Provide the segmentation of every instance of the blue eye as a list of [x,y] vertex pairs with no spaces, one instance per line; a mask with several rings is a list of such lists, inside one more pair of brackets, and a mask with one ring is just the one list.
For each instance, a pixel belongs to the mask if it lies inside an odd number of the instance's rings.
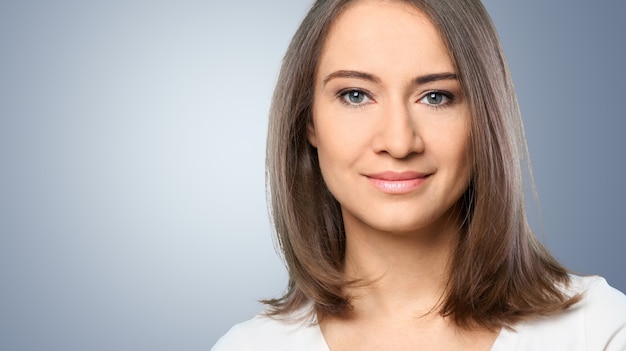
[[421,100],[420,98],[420,102],[430,106],[437,107],[448,104],[450,102],[451,98],[450,96],[442,92],[428,92]]
[[370,102],[371,100],[369,96],[365,92],[358,90],[353,89],[351,90],[343,91],[338,94],[342,101],[344,103],[348,105],[359,106]]

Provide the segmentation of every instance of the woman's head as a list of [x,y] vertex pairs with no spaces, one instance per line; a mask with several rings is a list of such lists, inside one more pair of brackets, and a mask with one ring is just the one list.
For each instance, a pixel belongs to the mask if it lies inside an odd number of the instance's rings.
[[455,205],[468,187],[472,165],[470,149],[470,114],[450,55],[437,30],[428,18],[413,6],[400,2],[360,1],[352,4],[336,18],[325,39],[318,61],[314,86],[312,116],[307,129],[308,141],[315,149],[325,184],[340,205],[347,237],[356,230],[360,232],[372,230],[423,236],[432,233],[443,239],[442,232],[453,234],[457,231],[459,221],[451,220],[450,215],[458,215]]
[[[342,274],[345,244],[344,217],[339,203],[348,196],[341,191],[342,184],[332,181],[337,145],[329,142],[320,146],[320,137],[326,138],[334,128],[359,128],[357,123],[340,126],[319,115],[329,112],[336,114],[338,110],[329,109],[331,99],[360,104],[370,98],[363,90],[338,89],[334,94],[326,86],[335,78],[366,80],[386,95],[385,101],[398,101],[397,97],[419,91],[419,109],[452,96],[425,95],[429,86],[403,91],[386,84],[396,79],[380,70],[352,69],[349,61],[346,66],[350,72],[335,72],[344,70],[336,62],[350,56],[334,57],[328,64],[328,49],[329,35],[335,40],[338,30],[345,31],[350,27],[337,28],[338,18],[351,11],[374,11],[378,8],[403,8],[409,13],[422,19],[421,26],[430,30],[436,41],[434,46],[399,51],[401,55],[414,52],[416,62],[428,63],[428,69],[423,71],[404,57],[385,57],[387,71],[410,72],[406,80],[438,74],[453,93],[454,121],[451,116],[445,129],[448,145],[456,145],[454,152],[444,156],[454,160],[457,167],[451,171],[450,178],[442,183],[451,194],[440,199],[443,207],[432,215],[441,215],[456,202],[464,222],[452,261],[452,271],[442,312],[453,316],[459,321],[489,324],[464,308],[475,305],[480,299],[486,310],[502,308],[504,295],[486,293],[488,284],[498,291],[514,285],[511,273],[517,264],[532,264],[531,257],[543,252],[528,230],[524,213],[521,165],[525,149],[522,127],[513,87],[494,27],[480,1],[432,0],[322,0],[315,3],[293,38],[283,62],[270,113],[267,155],[267,173],[274,224],[290,275],[290,291],[282,299],[273,302],[278,312],[292,309],[311,298],[321,313],[342,313],[350,309],[349,297],[344,295],[344,287],[349,283]],[[388,139],[385,143],[379,138],[369,144],[393,159],[405,159],[428,145]],[[380,27],[372,31],[372,46],[384,50],[386,43],[376,42],[376,33],[401,24],[390,21],[371,23]],[[436,179],[440,174],[438,163],[422,163],[423,167],[412,177],[427,178],[433,171]],[[381,125],[372,122],[363,130],[354,130],[374,137]],[[402,126],[409,118],[389,126],[402,138]],[[374,173],[390,170],[377,168],[364,171]],[[543,261],[556,267],[549,257],[544,255]],[[438,149],[446,145],[446,140],[439,139]],[[385,104],[390,110],[402,104]],[[407,41],[406,45],[423,45],[418,42]],[[370,55],[359,61],[362,68]],[[399,112],[410,114],[416,112],[410,109]],[[320,135],[320,127],[325,129],[324,136]],[[405,123],[407,130],[415,127]]]

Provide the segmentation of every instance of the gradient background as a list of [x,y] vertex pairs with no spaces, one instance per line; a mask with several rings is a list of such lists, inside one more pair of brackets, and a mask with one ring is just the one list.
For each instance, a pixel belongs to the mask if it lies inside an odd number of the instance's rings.
[[[310,4],[310,0],[224,1],[56,1],[1,1],[0,7],[0,350],[207,350],[233,323],[249,318],[262,308],[257,299],[277,296],[284,288],[287,278],[273,248],[266,208],[264,185],[264,148],[267,112],[280,61],[292,34]],[[624,184],[626,48],[623,1],[526,0],[522,2],[484,1],[499,30],[517,86],[541,202],[543,225],[535,227],[553,253],[574,271],[605,276],[613,286],[626,291],[624,226],[626,189]]]

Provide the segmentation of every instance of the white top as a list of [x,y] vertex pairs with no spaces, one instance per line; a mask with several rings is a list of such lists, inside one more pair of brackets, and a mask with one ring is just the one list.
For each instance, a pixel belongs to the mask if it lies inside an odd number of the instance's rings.
[[[517,324],[514,331],[503,328],[490,351],[602,351],[626,351],[626,296],[608,285],[605,279],[596,276],[588,277],[571,276],[570,292],[584,294],[580,302],[560,314]],[[294,323],[259,315],[250,320],[236,325],[215,344],[211,351],[330,351],[318,325],[307,322]]]

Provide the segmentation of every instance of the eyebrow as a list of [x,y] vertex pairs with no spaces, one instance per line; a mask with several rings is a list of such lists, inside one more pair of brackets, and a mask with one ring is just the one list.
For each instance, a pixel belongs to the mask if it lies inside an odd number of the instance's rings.
[[447,72],[445,73],[440,73],[430,74],[418,77],[414,80],[417,85],[420,85],[436,81],[447,80],[457,80],[458,78],[456,74]]
[[[330,80],[340,78],[353,78],[360,79],[368,81],[379,84],[381,82],[380,78],[379,78],[374,75],[365,72],[349,70],[340,70],[332,73],[325,77],[323,81],[323,85],[326,85]],[[437,73],[429,74],[417,77],[413,80],[416,85],[421,85],[426,84],[432,82],[444,80],[457,80],[458,78],[455,73],[447,72]]]
[[340,70],[332,73],[325,77],[322,84],[326,85],[330,80],[340,78],[353,78],[360,79],[368,81],[375,83],[380,83],[380,79],[373,75],[368,73],[358,71],[346,70]]

